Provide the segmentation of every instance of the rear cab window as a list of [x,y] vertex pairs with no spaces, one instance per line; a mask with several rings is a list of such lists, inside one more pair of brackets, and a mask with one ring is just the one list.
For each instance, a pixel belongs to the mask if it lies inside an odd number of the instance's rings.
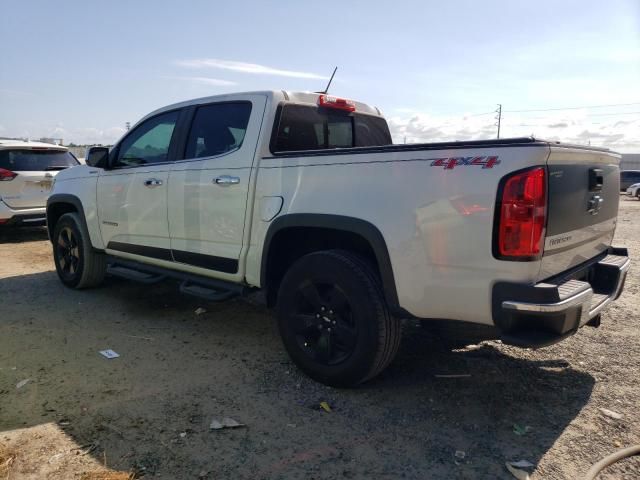
[[354,112],[342,112],[309,105],[286,104],[278,108],[270,150],[274,153],[280,152],[360,147],[389,145],[393,142],[386,121],[381,117]]
[[80,164],[70,152],[53,149],[41,148],[43,149],[12,149],[0,150],[0,168],[12,171],[49,171],[62,170]]

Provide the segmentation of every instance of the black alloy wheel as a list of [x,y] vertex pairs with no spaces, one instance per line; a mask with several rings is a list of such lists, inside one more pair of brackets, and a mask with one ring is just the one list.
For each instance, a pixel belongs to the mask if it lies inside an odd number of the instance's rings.
[[68,287],[79,289],[94,287],[100,285],[105,277],[106,269],[106,259],[105,254],[94,249],[91,243],[87,229],[80,215],[76,212],[63,214],[57,221],[53,230],[52,241],[54,261],[59,278]]
[[303,351],[312,359],[322,365],[337,365],[345,361],[352,354],[357,342],[358,331],[353,316],[353,312],[345,293],[338,285],[309,280],[301,284],[295,295],[294,312],[287,319],[290,329],[295,332],[295,337],[299,347]]
[[70,279],[77,274],[80,263],[80,251],[78,241],[71,228],[67,226],[63,227],[58,234],[55,247],[57,252],[57,260],[60,270],[64,276]]
[[298,367],[313,379],[328,385],[343,387],[356,385],[377,375],[392,361],[398,349],[401,334],[400,321],[389,314],[379,277],[369,261],[352,252],[340,250],[325,250],[307,254],[295,261],[289,268],[279,286],[277,308],[279,329],[285,348]]

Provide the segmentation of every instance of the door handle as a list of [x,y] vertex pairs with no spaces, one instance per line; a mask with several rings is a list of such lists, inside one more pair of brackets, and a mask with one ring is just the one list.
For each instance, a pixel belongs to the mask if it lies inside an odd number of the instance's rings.
[[160,186],[163,184],[162,180],[152,178],[144,181],[144,185],[149,188],[153,188],[159,186]]
[[222,175],[216,178],[212,181],[217,185],[224,186],[239,184],[240,182],[240,178],[238,177],[226,175]]

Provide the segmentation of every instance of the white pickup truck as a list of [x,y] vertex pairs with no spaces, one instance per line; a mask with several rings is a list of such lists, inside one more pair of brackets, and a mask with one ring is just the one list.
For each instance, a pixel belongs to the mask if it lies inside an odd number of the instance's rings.
[[267,91],[209,97],[167,106],[144,117],[111,150],[94,146],[87,152],[86,165],[59,172],[48,202],[47,217],[57,273],[64,284],[73,288],[95,287],[107,273],[151,284],[169,277],[179,280],[181,291],[216,301],[262,289],[270,306],[275,306],[284,346],[297,365],[312,378],[330,385],[349,386],[374,377],[392,361],[400,343],[402,318],[424,319],[424,323],[457,325],[515,345],[539,347],[559,341],[587,324],[598,326],[602,309],[620,295],[630,263],[626,249],[611,247],[616,224],[620,189],[619,156],[610,151],[525,138],[429,144],[393,145],[386,122],[377,108],[324,94]]

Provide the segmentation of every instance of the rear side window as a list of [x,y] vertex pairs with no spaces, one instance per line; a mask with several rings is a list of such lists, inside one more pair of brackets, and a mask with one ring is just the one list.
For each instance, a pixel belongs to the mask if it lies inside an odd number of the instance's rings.
[[44,149],[42,150],[17,149],[11,150],[0,150],[0,168],[13,171],[45,171],[60,170],[80,164],[71,153],[64,151]]
[[209,157],[224,154],[240,148],[244,139],[251,112],[251,102],[229,102],[203,106],[199,107],[196,111],[188,137],[185,153],[186,159]]
[[348,148],[356,146],[375,146],[388,145],[392,143],[388,127],[385,120],[379,117],[355,113],[337,112],[312,106],[296,105],[288,104],[281,108],[277,125],[276,135],[272,142],[272,150],[277,152],[342,148]]

